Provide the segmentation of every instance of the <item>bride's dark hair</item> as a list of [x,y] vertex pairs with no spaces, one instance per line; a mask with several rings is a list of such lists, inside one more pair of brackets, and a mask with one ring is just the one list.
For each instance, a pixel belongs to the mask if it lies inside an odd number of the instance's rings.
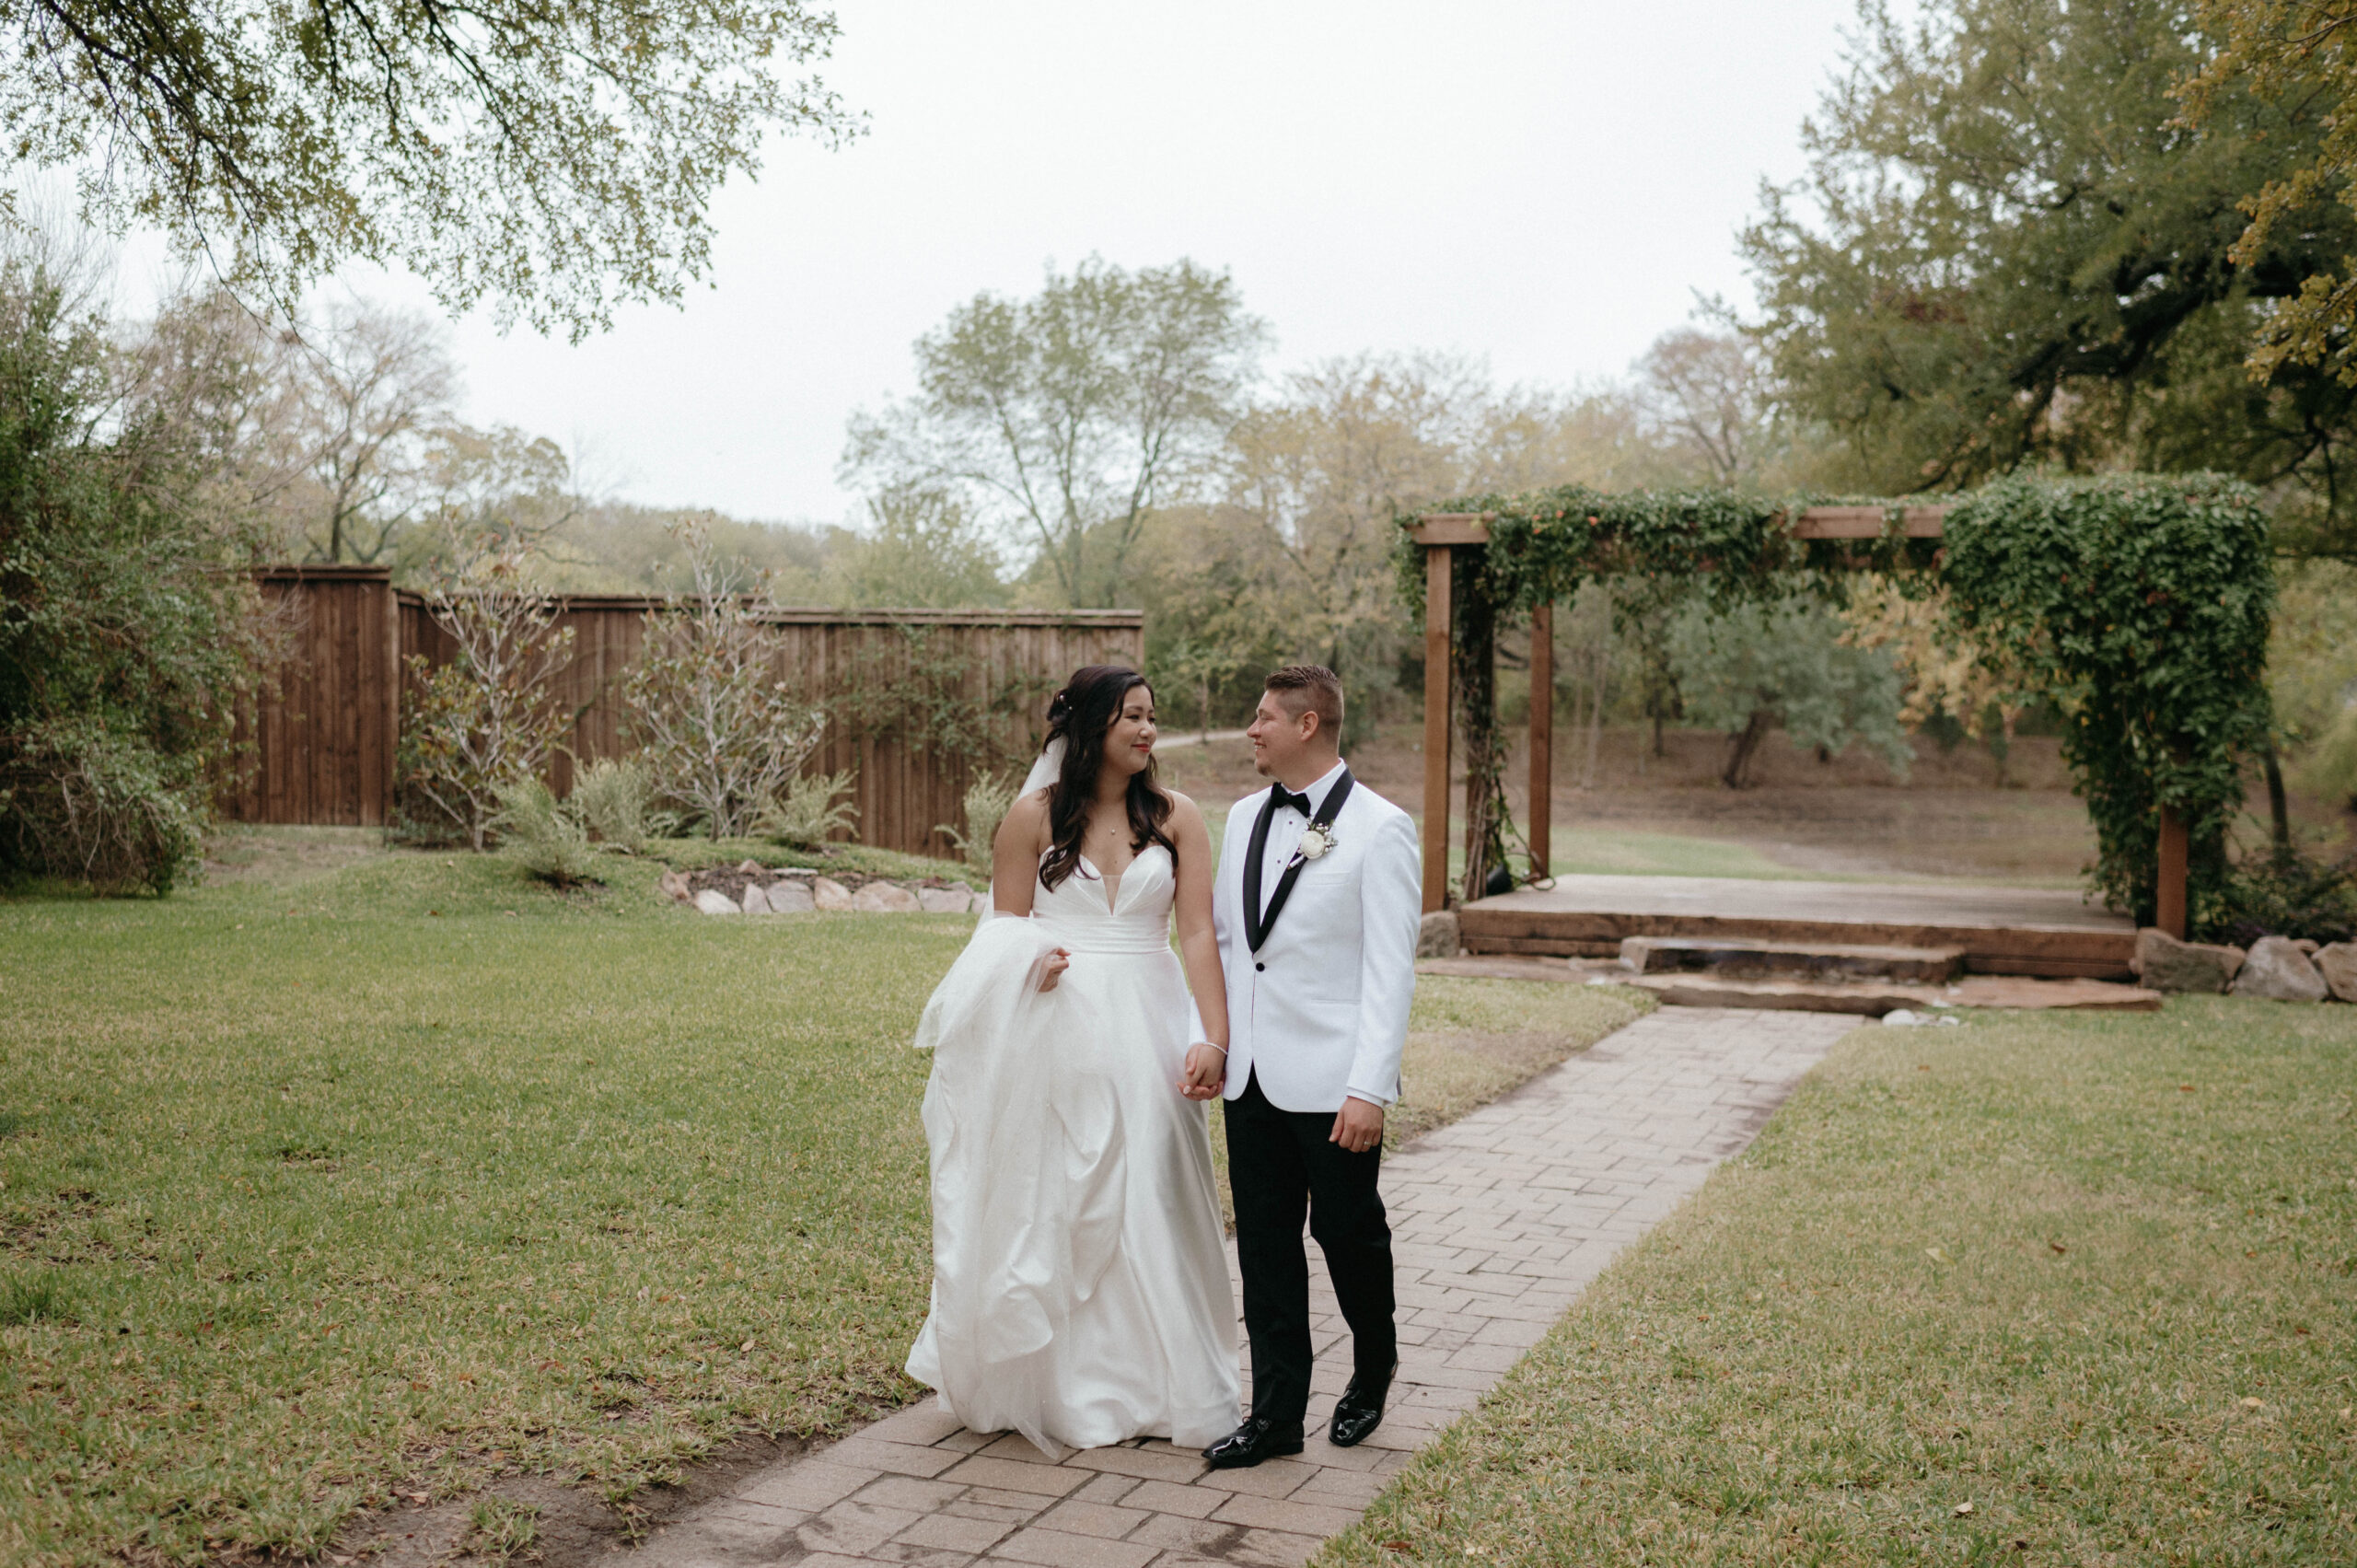
[[[1048,742],[1061,738],[1066,743],[1060,775],[1048,793],[1051,845],[1040,867],[1040,883],[1051,890],[1080,868],[1082,847],[1104,757],[1106,736],[1120,713],[1130,691],[1151,684],[1135,669],[1115,666],[1090,666],[1075,671],[1065,687],[1051,699],[1048,711]],[[1150,842],[1162,844],[1176,859],[1176,845],[1163,828],[1172,810],[1172,799],[1159,784],[1152,758],[1144,768],[1129,778],[1125,803],[1135,853],[1142,853]]]

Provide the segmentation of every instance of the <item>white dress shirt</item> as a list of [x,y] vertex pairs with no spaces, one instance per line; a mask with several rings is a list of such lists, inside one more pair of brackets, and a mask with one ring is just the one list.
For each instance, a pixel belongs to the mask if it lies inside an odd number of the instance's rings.
[[[1262,866],[1260,887],[1263,918],[1285,869],[1293,858],[1311,819],[1291,805],[1278,807],[1271,821]],[[1346,763],[1338,760],[1336,765],[1303,792],[1311,801],[1313,810],[1323,804],[1326,796],[1346,768]]]

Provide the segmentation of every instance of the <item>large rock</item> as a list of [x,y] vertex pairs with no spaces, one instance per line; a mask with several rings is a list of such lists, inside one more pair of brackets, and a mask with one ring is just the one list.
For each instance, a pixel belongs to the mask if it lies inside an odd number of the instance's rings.
[[821,911],[850,911],[853,906],[852,893],[843,885],[829,877],[819,877],[812,879],[811,888],[815,909]]
[[961,883],[940,889],[920,889],[917,893],[920,908],[926,912],[965,913],[970,912],[973,897],[972,891]]
[[693,907],[702,913],[712,915],[734,915],[742,913],[741,907],[726,894],[715,889],[708,889],[697,892],[693,898]]
[[765,915],[773,912],[764,889],[759,882],[749,884],[743,894],[741,904],[742,912],[750,915]]
[[2171,993],[2225,993],[2247,959],[2243,949],[2235,947],[2181,942],[2156,927],[2139,930],[2131,966],[2146,989]]
[[764,874],[764,868],[757,862],[749,857],[740,861],[736,868],[738,873],[751,877],[757,877]]
[[2233,994],[2282,1001],[2314,1003],[2325,999],[2328,985],[2315,965],[2292,939],[2270,935],[2255,942],[2233,986]]
[[1422,917],[1416,956],[1420,958],[1456,958],[1461,952],[1461,936],[1458,918],[1454,912],[1445,910],[1424,913]]
[[2333,995],[2344,1002],[2357,1003],[2357,942],[2340,942],[2323,947],[2314,956],[2313,962]]
[[791,880],[781,880],[767,889],[766,895],[772,912],[781,914],[811,912],[816,907],[811,889],[803,883]]
[[888,882],[877,881],[868,883],[853,895],[852,908],[865,912],[918,912],[922,907],[918,897],[908,889]]

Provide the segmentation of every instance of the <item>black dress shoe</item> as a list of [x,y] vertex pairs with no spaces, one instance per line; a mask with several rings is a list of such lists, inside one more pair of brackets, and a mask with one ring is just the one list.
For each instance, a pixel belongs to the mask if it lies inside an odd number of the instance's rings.
[[1353,1446],[1362,1441],[1380,1424],[1389,1386],[1399,1367],[1395,1360],[1390,1371],[1378,1379],[1355,1374],[1339,1399],[1332,1416],[1329,1431],[1330,1441],[1337,1446]]
[[1304,1430],[1298,1422],[1282,1426],[1265,1418],[1247,1418],[1237,1430],[1204,1450],[1203,1456],[1213,1469],[1253,1467],[1269,1458],[1301,1454],[1304,1448]]

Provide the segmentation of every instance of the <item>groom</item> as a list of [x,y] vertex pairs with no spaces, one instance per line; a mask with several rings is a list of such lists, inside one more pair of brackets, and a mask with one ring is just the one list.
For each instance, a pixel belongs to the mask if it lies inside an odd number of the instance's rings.
[[1330,1416],[1333,1444],[1356,1445],[1378,1425],[1397,1361],[1390,1234],[1376,1185],[1386,1107],[1397,1098],[1421,912],[1417,831],[1407,814],[1356,782],[1337,754],[1344,696],[1338,676],[1321,666],[1293,666],[1270,674],[1250,729],[1257,771],[1277,782],[1230,811],[1213,897],[1213,922],[1225,968],[1230,1023],[1225,1116],[1254,1392],[1248,1420],[1204,1452],[1213,1468],[1242,1467],[1302,1451],[1313,1361],[1304,1219],[1321,1248],[1353,1346],[1354,1374]]

